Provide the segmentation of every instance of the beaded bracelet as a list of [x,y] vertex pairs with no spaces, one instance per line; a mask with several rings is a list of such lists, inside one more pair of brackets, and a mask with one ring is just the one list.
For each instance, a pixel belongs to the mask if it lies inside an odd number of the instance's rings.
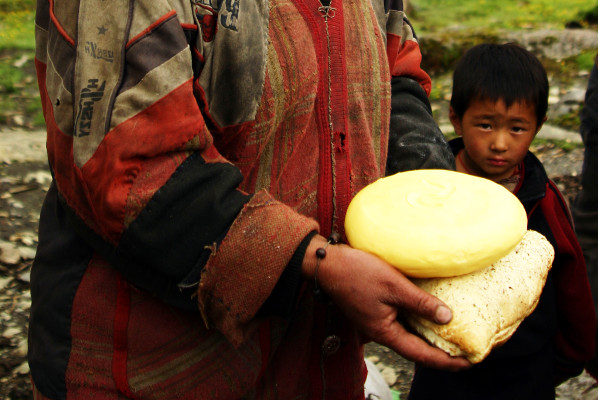
[[326,248],[331,244],[336,244],[340,242],[341,236],[338,232],[332,232],[328,239],[327,243],[322,247],[316,250],[317,263],[315,268],[314,277],[314,282],[313,295],[322,302],[326,302],[327,300],[326,294],[321,291],[318,285],[318,272],[321,260],[325,258],[326,254]]

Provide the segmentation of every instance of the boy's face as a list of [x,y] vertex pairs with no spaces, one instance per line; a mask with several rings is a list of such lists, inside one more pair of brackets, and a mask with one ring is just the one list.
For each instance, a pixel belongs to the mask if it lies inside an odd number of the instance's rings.
[[465,148],[462,160],[471,173],[498,182],[512,175],[515,167],[523,160],[533,139],[541,127],[537,125],[536,111],[534,105],[523,101],[514,103],[508,108],[503,100],[494,101],[484,100],[473,102],[466,111],[461,120],[451,107],[450,112],[450,119],[457,134],[463,137]]

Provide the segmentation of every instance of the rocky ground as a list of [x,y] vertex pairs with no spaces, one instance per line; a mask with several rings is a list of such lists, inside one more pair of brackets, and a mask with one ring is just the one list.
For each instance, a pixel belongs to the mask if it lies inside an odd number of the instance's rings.
[[[29,275],[37,241],[37,230],[38,216],[42,201],[51,179],[46,163],[44,139],[46,134],[38,130],[27,129],[26,118],[17,114],[12,124],[0,125],[0,400],[18,400],[31,399],[28,365],[26,361],[27,347],[27,322],[31,301],[29,286]],[[579,178],[583,156],[583,149],[580,138],[574,129],[565,129],[549,125],[539,134],[544,140],[535,143],[532,149],[544,163],[550,176],[556,181],[568,200],[572,200],[579,189]],[[400,392],[400,399],[406,398],[410,384],[414,365],[385,348],[371,343],[367,348],[367,356],[375,363],[390,386]],[[581,106],[588,76],[585,71],[580,71],[568,82],[552,80],[550,115],[571,112]],[[597,384],[593,378],[585,374],[565,383],[558,388],[557,394],[559,399],[598,399]],[[438,123],[446,133],[449,129],[447,118],[447,94],[432,103]],[[569,49],[580,46],[577,41],[570,39],[570,47],[561,42],[561,46]],[[442,87],[448,87],[448,78],[440,77]],[[536,40],[528,37],[520,39],[529,45]],[[585,34],[586,41],[595,35]],[[553,43],[552,52],[560,46]],[[597,37],[593,46],[597,47]]]

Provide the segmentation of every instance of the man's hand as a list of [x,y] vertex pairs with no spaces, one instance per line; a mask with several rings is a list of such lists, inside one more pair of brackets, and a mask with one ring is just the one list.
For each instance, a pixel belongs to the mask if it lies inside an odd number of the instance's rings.
[[[326,257],[320,261],[317,278],[320,288],[330,296],[332,300],[355,324],[361,333],[378,343],[390,348],[403,357],[416,363],[429,367],[454,371],[467,368],[471,365],[466,359],[452,356],[430,345],[418,336],[406,330],[398,320],[399,309],[416,313],[430,320],[440,324],[448,323],[452,317],[450,309],[440,300],[417,287],[399,271],[377,257],[342,244],[327,246]],[[316,236],[311,242],[307,250],[303,265],[303,273],[306,279],[314,279],[314,272],[316,265],[316,249],[325,245],[326,241],[322,236]]]

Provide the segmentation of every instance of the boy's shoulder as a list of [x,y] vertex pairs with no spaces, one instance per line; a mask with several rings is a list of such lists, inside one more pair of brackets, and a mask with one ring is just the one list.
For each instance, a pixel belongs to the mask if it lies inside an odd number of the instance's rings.
[[561,191],[553,180],[549,178],[543,165],[539,159],[529,151],[524,160],[525,175],[522,187],[517,195],[525,206],[526,202],[522,200],[526,197],[530,197],[534,201],[529,201],[529,204],[534,207],[538,206],[542,211],[543,218],[547,220],[564,219],[568,222],[563,229],[567,226],[573,227],[572,219],[568,204]]
[[531,151],[528,151],[523,160],[522,165],[523,170],[522,175],[522,181],[518,190],[515,194],[526,207],[542,199],[546,194],[548,184],[550,180],[542,163]]
[[457,138],[450,139],[448,142],[450,148],[455,157],[456,156],[460,150],[464,148],[464,143],[462,137],[455,137]]
[[525,174],[528,179],[537,182],[542,183],[545,185],[550,179],[545,168],[543,164],[535,154],[528,150],[523,160],[523,165],[525,170]]

